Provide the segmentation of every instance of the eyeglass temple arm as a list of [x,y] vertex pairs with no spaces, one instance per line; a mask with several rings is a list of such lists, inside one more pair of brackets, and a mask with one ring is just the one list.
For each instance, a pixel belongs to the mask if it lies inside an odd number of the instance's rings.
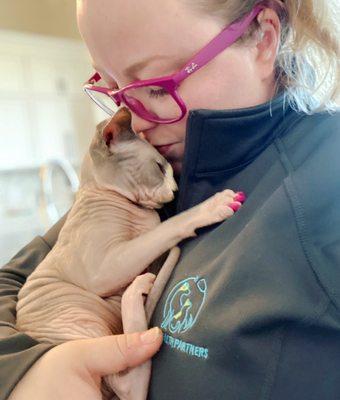
[[177,73],[173,75],[173,80],[178,84],[187,77],[194,72],[197,71],[205,65],[217,55],[233,43],[244,34],[246,30],[257,15],[265,8],[264,5],[256,5],[253,9],[245,18],[230,25],[226,28],[202,49]]
[[[226,28],[202,49],[178,72],[172,76],[173,80],[178,84],[189,75],[203,67],[205,65],[217,55],[232,44],[245,33],[246,30],[254,19],[265,7],[264,5],[256,5],[253,9],[245,18],[230,25]],[[94,84],[101,80],[101,75],[97,72],[86,82],[89,84]]]

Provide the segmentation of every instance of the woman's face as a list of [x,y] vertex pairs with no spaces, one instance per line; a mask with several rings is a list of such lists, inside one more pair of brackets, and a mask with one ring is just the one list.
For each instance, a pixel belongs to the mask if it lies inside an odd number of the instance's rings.
[[[106,0],[78,0],[78,12],[79,28],[89,50],[95,70],[99,72],[109,87],[122,87],[136,80],[149,79],[167,75],[176,72],[196,53],[220,32],[224,27],[218,20],[195,12],[186,6],[179,0]],[[230,47],[184,81],[178,90],[188,109],[227,109],[244,108],[260,104],[272,98],[274,87],[273,72],[264,71],[259,62],[259,45],[253,44]],[[138,134],[144,134],[145,139],[155,146],[174,144],[163,154],[171,164],[176,175],[180,175],[184,151],[187,117],[174,124],[164,125],[145,121],[132,112],[132,128]],[[130,66],[150,58],[143,67],[133,73],[126,71]]]

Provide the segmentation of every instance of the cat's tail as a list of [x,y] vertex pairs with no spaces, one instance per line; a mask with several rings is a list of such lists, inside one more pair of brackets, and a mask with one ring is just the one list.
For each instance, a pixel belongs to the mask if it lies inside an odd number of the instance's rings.
[[180,249],[177,245],[170,250],[170,251],[164,263],[158,273],[156,279],[152,288],[149,294],[148,294],[145,306],[145,311],[148,327],[156,306],[163,292],[165,287],[178,260],[180,255]]

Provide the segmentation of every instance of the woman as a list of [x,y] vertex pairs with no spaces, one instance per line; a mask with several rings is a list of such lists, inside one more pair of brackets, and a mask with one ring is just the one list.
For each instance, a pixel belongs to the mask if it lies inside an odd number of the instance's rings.
[[[119,95],[103,89],[113,97],[100,104],[109,114],[114,108],[113,99],[125,101],[132,111],[132,124],[135,131],[159,149],[173,166],[179,181],[179,196],[164,212],[164,218],[193,206],[223,188],[245,191],[249,199],[229,222],[199,231],[199,236],[183,244],[181,259],[170,279],[153,317],[152,326],[161,326],[164,334],[162,349],[153,360],[153,376],[150,387],[150,399],[330,399],[337,398],[340,388],[340,317],[339,312],[340,210],[336,200],[339,196],[340,161],[338,156],[340,119],[339,113],[326,113],[336,109],[335,99],[339,91],[339,4],[329,0],[273,0],[260,3],[255,0],[138,0],[138,6],[131,0],[78,0],[79,26],[98,73],[86,87],[89,94],[97,99],[100,76],[105,87],[124,90]],[[1,380],[6,382],[5,399],[13,388],[11,399],[33,398],[43,399],[55,392],[58,399],[74,398],[87,399],[100,398],[99,381],[102,376],[112,371],[96,364],[108,350],[96,342],[70,342],[50,350],[10,329],[15,301],[8,298],[49,251],[48,246],[37,237],[2,272],[2,296],[4,300],[1,367]],[[147,82],[126,88],[132,82],[176,74],[184,66],[184,70],[176,78],[180,84],[175,94],[167,92],[161,81],[148,88]],[[63,220],[46,235],[45,240],[53,246]],[[215,44],[198,59],[192,57],[216,38]],[[94,347],[99,357],[88,357]],[[111,368],[117,371],[124,368],[116,365]]]

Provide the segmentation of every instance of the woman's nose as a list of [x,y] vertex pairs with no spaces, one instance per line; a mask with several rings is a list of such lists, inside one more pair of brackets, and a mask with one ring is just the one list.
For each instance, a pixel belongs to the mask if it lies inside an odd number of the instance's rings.
[[140,117],[132,111],[130,109],[131,115],[131,127],[134,132],[138,135],[145,131],[154,127],[158,124],[157,123],[148,121]]

